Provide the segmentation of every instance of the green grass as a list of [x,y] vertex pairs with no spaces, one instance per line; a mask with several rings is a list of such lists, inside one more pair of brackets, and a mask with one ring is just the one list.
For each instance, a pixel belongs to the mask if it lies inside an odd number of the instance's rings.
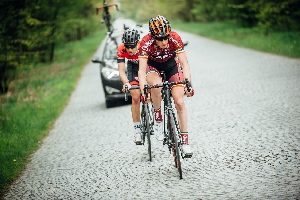
[[20,173],[24,168],[30,154],[37,149],[41,141],[47,134],[52,127],[54,122],[60,114],[67,103],[71,93],[76,85],[79,76],[84,66],[90,60],[91,56],[96,50],[105,34],[99,31],[87,37],[80,41],[73,42],[56,49],[56,60],[53,64],[35,66],[21,72],[11,84],[9,93],[5,95],[0,96],[0,144],[0,198],[6,188]]
[[172,28],[181,30],[217,40],[243,47],[276,54],[296,58],[300,58],[300,32],[270,32],[267,36],[264,31],[257,28],[247,28],[243,27],[230,23],[222,23],[218,22],[210,23],[195,23],[197,22],[184,23],[176,21],[172,22]]

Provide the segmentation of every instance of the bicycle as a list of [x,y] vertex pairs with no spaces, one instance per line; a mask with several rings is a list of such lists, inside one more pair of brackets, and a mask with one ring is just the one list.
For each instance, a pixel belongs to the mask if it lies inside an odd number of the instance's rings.
[[149,89],[156,88],[162,88],[162,94],[164,113],[164,130],[163,128],[164,136],[163,145],[167,145],[171,155],[172,154],[174,158],[175,167],[178,169],[179,174],[179,178],[182,179],[183,178],[182,173],[181,163],[180,156],[184,159],[185,158],[192,157],[188,155],[184,155],[182,150],[181,148],[182,144],[181,137],[181,132],[179,126],[179,125],[171,97],[171,89],[173,85],[181,84],[185,84],[187,87],[189,91],[191,87],[190,82],[186,78],[184,82],[172,82],[164,81],[162,84],[150,85],[145,84],[144,89],[145,94],[147,94]]
[[[153,135],[153,127],[154,123],[153,119],[153,115],[151,114],[152,110],[149,104],[142,104],[141,115],[141,122],[142,128],[141,133],[142,137],[142,143],[144,146],[147,137],[148,151],[149,159],[150,163],[152,160],[151,141],[151,135]],[[126,84],[125,89],[125,101],[129,100],[128,99],[127,93],[131,90],[134,89],[140,89],[140,87],[133,84],[129,90],[128,87]]]
[[111,16],[109,12],[109,7],[115,6],[118,11],[118,5],[114,3],[115,4],[108,4],[103,0],[103,6],[98,6],[96,9],[96,13],[98,16],[99,9],[104,9],[102,20],[102,22],[104,22],[108,30],[108,32],[112,33],[112,25],[110,21],[111,20]]

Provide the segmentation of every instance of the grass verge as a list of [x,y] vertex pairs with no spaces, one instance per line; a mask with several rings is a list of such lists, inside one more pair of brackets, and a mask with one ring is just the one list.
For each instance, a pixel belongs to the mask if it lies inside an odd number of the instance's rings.
[[209,23],[199,23],[194,22],[184,23],[177,21],[172,22],[172,28],[178,29],[184,31],[189,32],[206,37],[217,40],[243,47],[248,48],[254,49],[259,51],[272,53],[285,56],[296,58],[300,58],[300,32],[270,32],[267,36],[264,31],[257,28],[247,28],[243,27],[230,23],[219,22]]
[[24,168],[30,154],[38,148],[41,140],[45,137],[55,121],[66,105],[72,92],[76,85],[79,76],[83,68],[97,48],[104,37],[105,33],[99,31],[87,37],[80,41],[73,42],[56,49],[56,55],[57,59],[54,63],[36,66],[26,70],[21,71],[16,79],[11,83],[9,92],[5,95],[0,96],[0,166],[0,199],[9,184],[17,177]]

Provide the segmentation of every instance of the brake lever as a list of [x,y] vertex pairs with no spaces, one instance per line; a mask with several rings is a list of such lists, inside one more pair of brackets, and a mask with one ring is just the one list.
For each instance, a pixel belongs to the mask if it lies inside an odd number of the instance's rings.
[[128,94],[127,96],[128,89],[128,85],[125,85],[125,101],[129,100],[128,99]]
[[150,85],[146,84],[144,86],[144,94],[146,100],[148,97],[149,86]]
[[191,84],[189,80],[187,79],[189,78],[185,78],[185,81],[188,92],[190,92],[192,87],[191,88]]

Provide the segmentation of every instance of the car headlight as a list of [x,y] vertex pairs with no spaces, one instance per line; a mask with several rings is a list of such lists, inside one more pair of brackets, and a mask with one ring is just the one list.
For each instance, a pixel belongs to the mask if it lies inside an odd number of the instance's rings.
[[115,69],[107,67],[103,67],[101,73],[102,71],[103,76],[107,78],[107,79],[118,78],[119,78],[119,71]]

